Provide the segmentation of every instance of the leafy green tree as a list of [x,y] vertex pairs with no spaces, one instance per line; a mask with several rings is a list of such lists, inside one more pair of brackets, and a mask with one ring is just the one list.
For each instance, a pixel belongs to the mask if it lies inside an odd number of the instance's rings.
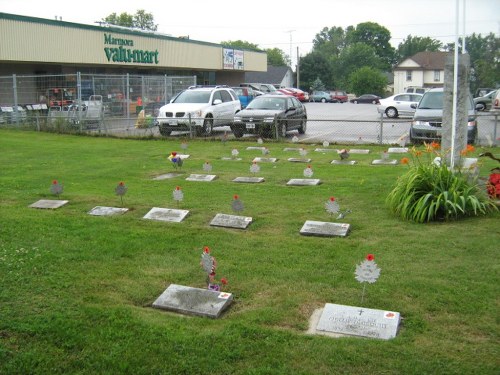
[[322,53],[313,51],[301,58],[299,63],[300,73],[301,88],[308,91],[311,89],[314,81],[318,78],[323,82],[325,86],[331,88],[335,87],[334,85],[330,59]]
[[273,48],[271,49],[267,49],[265,50],[267,54],[267,61],[268,65],[277,66],[285,66],[290,65],[290,60],[289,58],[281,49],[277,48]]
[[330,28],[324,27],[316,36],[313,42],[313,50],[333,56],[338,56],[345,47],[346,45],[346,37],[345,39],[346,32],[340,27],[332,27]]
[[370,93],[382,96],[384,95],[387,82],[386,77],[378,70],[368,66],[364,66],[355,71],[349,75],[349,85],[350,91],[354,93],[359,96],[360,95]]
[[383,63],[383,68],[387,70],[391,69],[395,61],[395,49],[390,45],[391,36],[390,31],[384,27],[374,22],[365,22],[357,25],[356,28],[349,30],[346,34],[347,44],[349,45],[359,43],[363,43],[374,48],[376,54]]
[[396,53],[397,57],[397,63],[400,63],[406,59],[416,54],[416,53],[425,51],[430,52],[434,52],[439,51],[443,48],[443,44],[439,41],[435,39],[428,37],[423,37],[408,35],[398,46]]
[[318,78],[316,78],[310,87],[311,91],[324,91],[325,89],[325,87],[322,81]]
[[235,40],[237,41],[221,41],[220,44],[224,46],[231,47],[237,49],[245,49],[258,51],[262,51],[258,46],[257,44],[252,43],[245,41],[239,40]]
[[154,16],[150,13],[146,13],[145,10],[140,9],[133,15],[129,14],[125,12],[118,15],[115,12],[102,19],[102,21],[114,25],[133,28],[138,28],[142,30],[156,31],[158,26],[154,24]]
[[334,59],[332,66],[332,75],[336,77],[336,81],[340,88],[348,87],[350,74],[360,68],[366,66],[370,66],[379,71],[384,65],[380,58],[376,54],[374,48],[364,43],[356,43],[351,45],[350,45],[343,50],[339,57]]

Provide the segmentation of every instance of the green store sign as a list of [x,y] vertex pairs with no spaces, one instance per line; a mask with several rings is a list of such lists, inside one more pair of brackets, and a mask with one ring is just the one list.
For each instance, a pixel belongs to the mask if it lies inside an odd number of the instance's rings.
[[158,64],[159,62],[158,56],[159,54],[158,50],[152,51],[143,50],[128,48],[126,48],[135,46],[133,40],[119,38],[115,38],[110,34],[104,34],[104,44],[107,45],[119,46],[117,47],[105,47],[104,50],[108,62],[134,63],[151,64]]

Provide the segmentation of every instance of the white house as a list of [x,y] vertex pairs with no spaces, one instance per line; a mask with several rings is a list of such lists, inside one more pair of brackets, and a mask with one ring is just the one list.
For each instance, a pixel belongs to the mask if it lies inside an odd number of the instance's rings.
[[407,88],[414,87],[432,88],[437,87],[443,87],[444,81],[444,70],[446,57],[449,52],[419,52],[411,57],[407,58],[394,69],[394,93],[400,93],[406,91]]

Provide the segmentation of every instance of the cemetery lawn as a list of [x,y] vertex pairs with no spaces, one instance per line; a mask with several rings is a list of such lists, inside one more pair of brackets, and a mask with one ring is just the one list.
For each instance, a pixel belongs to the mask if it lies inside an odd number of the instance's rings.
[[[401,221],[390,213],[384,201],[396,180],[409,166],[370,166],[385,148],[381,146],[355,146],[372,150],[369,155],[351,155],[357,166],[330,165],[338,154],[314,151],[315,146],[265,142],[278,163],[261,164],[260,176],[267,180],[260,184],[238,184],[230,181],[238,176],[250,176],[251,160],[262,153],[245,148],[258,145],[256,141],[189,141],[187,150],[181,150],[181,139],[155,140],[131,140],[0,130],[0,374],[490,374],[499,374],[499,213],[457,221],[422,224]],[[337,339],[306,334],[311,313],[329,303],[401,312],[402,320],[397,337],[389,341],[353,337]],[[179,315],[151,308],[153,301],[171,284],[205,288],[205,278],[199,263],[205,245],[218,261],[217,278],[228,278],[227,290],[235,295],[233,304],[221,318],[215,319]],[[350,213],[342,222],[351,224],[351,233],[345,238],[301,237],[299,231],[306,220],[335,221],[323,208],[331,195]],[[255,219],[246,231],[208,226],[215,213],[231,213],[231,201],[236,193],[246,207],[241,214]],[[295,146],[308,149],[314,175],[324,183],[315,187],[286,187],[290,178],[302,178],[306,164],[286,161],[300,154],[282,149]],[[365,297],[361,305],[362,285],[354,279],[355,268],[371,252],[382,271],[377,283],[367,285]],[[182,208],[191,212],[182,223],[167,223],[141,219],[153,207]],[[121,216],[101,217],[86,214],[95,206],[121,206],[115,188],[121,180],[129,189],[122,202],[131,210]],[[57,199],[49,193],[53,179],[64,185],[61,197],[70,203],[54,211],[27,207],[39,199]],[[177,178],[155,181],[153,177],[175,170],[166,158],[172,150],[190,155]],[[184,180],[191,173],[203,173],[204,162],[209,161],[218,177],[214,182],[193,182]],[[482,159],[481,176],[486,177],[495,164],[491,159]],[[171,196],[177,185],[184,191],[184,200],[178,204]],[[235,147],[242,161],[224,161]],[[498,149],[477,147],[475,155],[488,150],[498,155]]]

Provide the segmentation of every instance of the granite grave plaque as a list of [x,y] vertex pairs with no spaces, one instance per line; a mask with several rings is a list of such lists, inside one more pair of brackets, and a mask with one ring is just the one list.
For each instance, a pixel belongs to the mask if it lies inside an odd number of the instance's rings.
[[300,234],[308,236],[331,237],[338,236],[343,237],[347,236],[351,224],[342,223],[338,223],[315,221],[307,220],[304,224],[300,231]]
[[218,213],[212,220],[210,223],[211,226],[215,226],[232,228],[241,229],[246,229],[251,222],[253,221],[252,217],[248,217]]
[[232,180],[233,182],[244,183],[261,183],[265,181],[266,180],[262,177],[238,177]]
[[341,165],[355,165],[357,162],[354,160],[334,160],[330,163],[332,164]]
[[130,209],[126,208],[111,207],[101,206],[97,206],[88,212],[88,214],[96,216],[104,216],[119,215],[124,213],[128,211]]
[[245,149],[247,150],[257,150],[262,151],[266,149],[266,147],[265,147],[250,146]]
[[301,150],[301,148],[295,147],[287,147],[282,150],[284,151],[294,151],[299,152],[297,151]]
[[290,179],[287,183],[288,186],[312,186],[321,184],[321,180],[319,179]]
[[69,202],[68,200],[46,200],[42,199],[30,205],[29,207],[33,208],[46,209],[55,209],[59,208],[63,206]]
[[165,174],[159,175],[153,178],[153,180],[160,180],[171,179],[179,176],[183,174],[181,173],[167,173]]
[[189,214],[189,210],[173,209],[153,207],[143,218],[146,219],[159,221],[174,222],[182,222],[187,215]]
[[388,153],[406,153],[408,152],[408,148],[406,147],[391,147],[393,148],[388,148]]
[[317,333],[322,334],[333,333],[358,336],[388,340],[394,338],[397,333],[400,320],[400,312],[387,311],[327,303],[324,308],[316,328]]
[[197,181],[208,182],[212,181],[218,177],[215,175],[197,174],[191,174],[190,176],[185,179],[188,181]]
[[306,163],[310,163],[311,161],[311,159],[305,158],[289,158],[287,159],[289,162]]
[[370,152],[370,150],[366,149],[351,149],[348,151],[352,154],[369,154]]
[[373,160],[371,164],[374,165],[396,165],[398,164],[398,160],[394,159],[375,159],[377,160]]
[[184,314],[201,316],[213,318],[218,318],[224,310],[228,308],[233,301],[233,297],[231,293],[222,292],[172,284],[151,304],[155,308],[162,309],[176,312]]
[[338,150],[332,149],[321,148],[317,148],[313,151],[318,152],[331,152],[336,151]]
[[222,157],[221,160],[225,160],[226,161],[230,160],[235,161],[240,161],[243,159],[241,158],[226,157]]
[[279,159],[275,158],[259,157],[257,157],[253,159],[253,162],[261,162],[274,163]]

